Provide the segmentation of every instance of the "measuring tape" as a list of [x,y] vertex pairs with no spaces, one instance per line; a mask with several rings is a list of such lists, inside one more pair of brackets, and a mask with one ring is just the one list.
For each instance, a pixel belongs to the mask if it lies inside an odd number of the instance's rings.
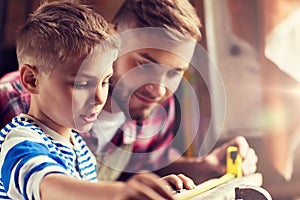
[[226,174],[217,179],[215,179],[211,180],[206,183],[198,185],[195,189],[191,190],[186,190],[182,193],[175,195],[175,199],[180,200],[186,200],[196,196],[209,190],[225,183],[231,180],[236,177],[241,177],[242,175],[242,158],[238,152],[238,148],[234,146],[230,146],[227,148],[226,161]]

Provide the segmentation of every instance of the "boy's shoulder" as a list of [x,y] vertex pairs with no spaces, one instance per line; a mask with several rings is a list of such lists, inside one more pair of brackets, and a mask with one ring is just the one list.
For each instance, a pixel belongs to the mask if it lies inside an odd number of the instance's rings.
[[1,131],[3,134],[3,132],[7,132],[14,129],[22,128],[22,127],[31,129],[36,130],[38,129],[38,127],[37,123],[26,114],[20,113],[22,114],[20,114],[12,119],[11,122],[6,125]]
[[0,145],[2,145],[2,144],[6,139],[8,135],[16,136],[20,136],[20,134],[26,134],[23,136],[29,136],[28,132],[35,132],[39,134],[40,134],[41,130],[35,122],[31,118],[24,114],[20,114],[12,119],[12,121],[5,126],[5,127],[1,129],[0,134]]

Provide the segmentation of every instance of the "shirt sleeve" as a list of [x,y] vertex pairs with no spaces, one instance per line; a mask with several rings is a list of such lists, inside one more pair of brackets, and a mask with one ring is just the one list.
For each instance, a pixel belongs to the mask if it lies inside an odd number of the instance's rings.
[[60,173],[67,174],[65,163],[56,152],[50,152],[50,151],[46,144],[44,144],[41,138],[34,134],[14,131],[9,134],[2,146],[1,151],[0,159],[1,173],[1,177],[4,189],[9,197],[12,199],[40,199],[39,190],[40,183],[43,177],[51,173]]

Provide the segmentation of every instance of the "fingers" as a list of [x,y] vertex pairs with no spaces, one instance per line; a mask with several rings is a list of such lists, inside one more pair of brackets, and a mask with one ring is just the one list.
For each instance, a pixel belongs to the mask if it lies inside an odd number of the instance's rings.
[[128,185],[127,192],[129,193],[129,197],[128,199],[157,199],[173,199],[172,195],[171,194],[164,185],[168,184],[163,182],[164,181],[159,181],[159,177],[153,174],[147,174],[138,174],[134,176],[128,181]]
[[246,158],[249,147],[249,145],[245,137],[241,136],[237,136],[239,137],[236,137],[229,141],[228,146],[233,145],[238,147],[240,155],[243,157],[241,158]]
[[179,174],[178,176],[181,180],[182,181],[185,188],[191,190],[189,189],[194,189],[196,186],[193,180],[190,178],[182,174]]
[[249,175],[255,173],[257,169],[257,166],[258,158],[254,150],[255,149],[249,148],[248,152],[247,153],[246,157],[243,161],[242,166],[243,174],[245,175]]
[[183,189],[184,185],[183,186],[183,181],[177,176],[174,174],[170,174],[172,175],[168,175],[161,178],[162,180],[166,181],[169,185],[168,189],[169,188],[171,190],[179,190]]
[[246,158],[247,154],[249,150],[249,145],[245,138],[241,136],[235,138],[237,146],[238,146],[239,152],[242,157],[242,158]]
[[[173,199],[172,196],[165,186],[166,183],[164,183],[160,181],[157,181],[160,179],[158,179],[159,177],[155,175],[155,177],[153,174],[149,174],[152,176],[142,177],[141,183],[142,182],[147,186],[151,188],[153,190],[158,194],[166,199]],[[155,197],[154,199],[156,199]]]
[[166,176],[162,178],[162,179],[166,181],[172,185],[171,188],[175,190],[181,190],[185,188],[186,189],[194,189],[196,187],[193,181],[193,180],[186,176],[182,174],[177,175],[173,174]]

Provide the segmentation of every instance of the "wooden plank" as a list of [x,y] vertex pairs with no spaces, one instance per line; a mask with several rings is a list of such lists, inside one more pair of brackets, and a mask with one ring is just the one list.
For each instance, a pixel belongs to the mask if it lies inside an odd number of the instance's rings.
[[[219,200],[230,199],[235,199],[235,188],[237,187],[241,187],[254,186],[260,188],[261,190],[265,190],[259,187],[261,186],[263,181],[262,176],[260,173],[256,173],[251,175],[233,179],[224,184],[210,190],[206,192],[191,198],[191,200],[209,200],[213,199],[216,200],[221,199]],[[216,179],[211,179],[199,185],[193,190],[187,190],[175,195],[175,199],[184,199],[185,196],[196,190],[199,190],[208,185],[213,183]]]

